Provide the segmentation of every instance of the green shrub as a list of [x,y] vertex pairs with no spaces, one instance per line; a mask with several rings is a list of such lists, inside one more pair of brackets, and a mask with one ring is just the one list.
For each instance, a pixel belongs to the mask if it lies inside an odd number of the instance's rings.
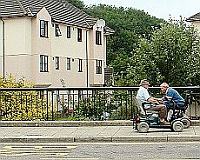
[[[44,97],[40,91],[4,91],[0,90],[0,106],[1,120],[42,120],[46,119],[46,115],[47,115],[45,107],[46,101]],[[18,81],[11,75],[7,76],[9,77],[4,78],[0,77],[0,88],[33,88],[33,83],[27,81],[23,78],[18,80]]]

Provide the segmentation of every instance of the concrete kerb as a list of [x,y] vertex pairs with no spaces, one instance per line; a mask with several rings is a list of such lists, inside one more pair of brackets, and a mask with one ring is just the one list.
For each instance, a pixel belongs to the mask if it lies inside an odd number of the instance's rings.
[[[74,127],[91,126],[132,126],[132,121],[128,120],[115,120],[111,121],[0,121],[0,127]],[[191,123],[192,126],[200,126],[200,120],[192,120]]]
[[172,135],[168,135],[167,140],[169,142],[199,142],[200,140],[200,136],[198,135],[182,135],[176,136]]
[[115,120],[113,121],[0,121],[0,127],[74,127],[91,126],[130,126],[132,125],[132,121],[128,120]]
[[132,137],[128,136],[130,137],[112,137],[112,142],[167,142],[168,138],[167,140],[167,136],[136,136]]
[[82,142],[80,143],[85,142],[91,142],[89,143],[93,142],[95,143],[96,142],[112,142],[112,137],[84,137],[86,138],[82,137],[75,137],[74,140],[74,142],[78,142],[76,143]]
[[112,143],[132,143],[157,142],[199,142],[200,140],[200,136],[170,136],[160,137],[148,136],[144,137],[140,136],[132,137],[87,137],[83,138],[79,137],[63,137],[58,138],[46,137],[33,137],[27,138],[29,137],[9,138],[0,138],[0,143],[89,143],[98,143],[103,142]]
[[56,138],[48,137],[50,138],[46,137],[20,137],[16,138],[13,137],[9,138],[0,138],[0,143],[71,143],[75,142],[74,139],[74,137],[70,137]]

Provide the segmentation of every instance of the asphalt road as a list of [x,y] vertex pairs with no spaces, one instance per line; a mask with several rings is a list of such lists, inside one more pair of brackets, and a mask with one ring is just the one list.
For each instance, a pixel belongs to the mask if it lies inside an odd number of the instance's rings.
[[33,144],[27,143],[28,144],[23,143],[13,144],[12,143],[8,144],[0,144],[0,159],[3,160],[65,160],[122,160],[139,160],[143,159],[154,160],[193,160],[200,159],[200,143],[194,142],[196,143],[172,143],[166,142],[168,143],[79,143],[81,144],[75,143],[71,143],[65,144],[67,143],[54,144],[56,143],[41,144],[37,143]]

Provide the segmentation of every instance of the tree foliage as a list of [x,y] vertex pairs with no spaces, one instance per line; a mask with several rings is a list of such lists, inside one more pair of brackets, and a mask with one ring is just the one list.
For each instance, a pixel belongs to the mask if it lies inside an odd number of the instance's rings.
[[85,5],[84,5],[83,1],[77,0],[65,0],[70,3],[76,7],[80,9],[84,9]]
[[136,51],[132,61],[132,67],[129,73],[133,79],[135,79],[133,74],[131,73],[135,71],[133,66],[137,66],[137,68],[147,74],[140,74],[141,78],[148,78],[153,84],[157,84],[163,81],[167,82],[174,86],[185,86],[192,83],[194,85],[199,84],[200,58],[199,38],[198,35],[194,29],[189,27],[182,21],[177,23],[173,23],[163,24],[159,30],[155,30],[150,40],[141,39],[140,44]]
[[[131,75],[127,72],[133,69],[130,69],[131,64],[131,60],[134,55],[133,51],[137,49],[139,44],[140,38],[150,39],[155,27],[160,27],[160,23],[165,23],[163,20],[153,17],[142,11],[131,8],[126,8],[120,7],[118,8],[113,6],[103,5],[97,5],[99,6],[94,6],[86,8],[86,12],[94,17],[96,17],[104,19],[109,27],[115,30],[114,34],[108,37],[107,54],[108,65],[114,67],[115,85],[124,86],[128,86],[134,84],[130,81],[137,81],[134,79],[129,79]],[[139,77],[144,77],[139,75],[141,73],[136,73]]]

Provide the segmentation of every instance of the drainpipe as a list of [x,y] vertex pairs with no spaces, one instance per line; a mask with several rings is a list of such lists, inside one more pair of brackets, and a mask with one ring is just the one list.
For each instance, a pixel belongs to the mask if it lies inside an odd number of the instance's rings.
[[3,69],[3,79],[5,79],[5,23],[3,19],[1,17],[0,21],[1,20],[3,24],[3,57],[2,62],[3,60],[2,64],[3,62],[3,67],[2,65]]
[[86,31],[86,77],[87,87],[89,87],[89,64],[88,59],[89,61],[88,56],[88,39],[87,41],[88,33],[87,35],[88,31]]

